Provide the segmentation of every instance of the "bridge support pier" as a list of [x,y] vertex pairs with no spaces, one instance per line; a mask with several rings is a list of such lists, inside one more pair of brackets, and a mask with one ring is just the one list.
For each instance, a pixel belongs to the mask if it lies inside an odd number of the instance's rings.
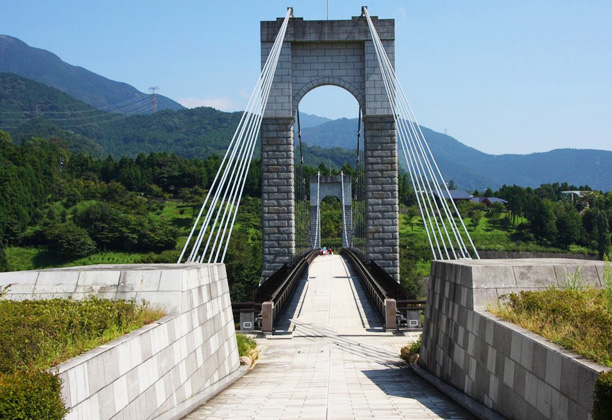
[[263,267],[262,280],[266,279],[286,263],[291,262],[295,250],[294,189],[294,172],[293,117],[275,117],[273,118],[263,118],[261,127],[262,161],[262,201],[263,249]]
[[367,219],[366,238],[366,258],[375,262],[389,274],[399,282],[399,245],[398,164],[396,126],[392,115],[364,116],[364,126],[366,135],[365,148],[366,182],[366,215]]

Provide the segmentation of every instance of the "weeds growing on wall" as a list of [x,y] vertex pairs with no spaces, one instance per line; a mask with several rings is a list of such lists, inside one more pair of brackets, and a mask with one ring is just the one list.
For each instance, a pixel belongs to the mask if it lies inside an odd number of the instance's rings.
[[254,339],[238,332],[236,335],[238,347],[239,355],[240,357],[244,356],[248,356],[251,354],[252,350],[256,349],[256,343]]
[[136,329],[157,319],[164,315],[162,311],[149,308],[144,301],[140,306],[134,300],[126,301],[114,301],[103,299],[91,298],[87,300],[78,301],[63,299],[55,299],[43,301],[25,301],[21,302],[0,300],[0,387],[0,419],[28,419],[32,418],[61,419],[67,413],[61,398],[61,384],[59,378],[47,372],[49,368]]
[[612,258],[610,254],[609,254],[604,257],[605,265],[604,263],[603,277],[602,282],[603,280],[604,291],[608,308],[608,310],[612,312]]
[[537,292],[531,291],[523,291],[505,296],[503,301],[495,308],[489,308],[496,315],[542,336],[549,340],[565,347],[602,364],[612,367],[612,312],[608,304],[608,296],[606,291],[591,288],[569,287],[565,289],[550,288],[546,290]]

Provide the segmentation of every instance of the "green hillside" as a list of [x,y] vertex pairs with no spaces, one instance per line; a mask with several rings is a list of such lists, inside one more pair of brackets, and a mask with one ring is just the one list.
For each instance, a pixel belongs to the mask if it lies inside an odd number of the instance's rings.
[[[67,142],[71,150],[89,153],[95,156],[110,154],[114,156],[136,156],[141,153],[160,152],[175,153],[184,157],[206,157],[213,153],[224,154],[241,116],[240,112],[228,113],[209,108],[182,109],[178,111],[166,110],[147,115],[123,115],[96,110],[90,106],[43,84],[9,73],[0,73],[0,128],[9,132],[18,141],[32,137],[61,137]],[[423,132],[445,178],[466,190],[498,188],[504,185],[517,185],[535,187],[545,183],[562,182],[608,191],[612,190],[612,151],[565,149],[527,155],[489,155],[467,146],[447,135],[422,127]],[[320,123],[324,120],[307,116],[308,126],[302,128],[304,160],[308,165],[317,166],[321,163],[333,168],[339,168],[346,163],[353,165],[355,160],[354,151],[357,140],[357,119],[342,119]],[[400,152],[400,164],[405,159]]]
[[[165,110],[154,114],[129,116],[100,111],[58,90],[26,78],[10,73],[0,73],[0,129],[8,132],[18,142],[34,137],[53,138],[63,138],[73,152],[82,152],[96,156],[136,156],[141,153],[160,152],[176,153],[181,156],[204,158],[212,154],[224,154],[241,117],[241,112],[228,113],[205,107],[175,111]],[[345,163],[354,163],[354,152],[343,149],[329,149],[303,144],[304,162],[315,167],[322,162],[333,168],[339,168]],[[315,116],[309,123],[316,124],[318,120]]]

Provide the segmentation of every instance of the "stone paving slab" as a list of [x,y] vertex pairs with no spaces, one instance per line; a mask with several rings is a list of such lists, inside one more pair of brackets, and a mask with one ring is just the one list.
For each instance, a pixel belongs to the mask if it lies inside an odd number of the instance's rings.
[[410,370],[398,356],[400,348],[416,339],[419,333],[395,334],[382,332],[382,325],[350,268],[340,256],[317,257],[292,302],[293,309],[287,311],[284,328],[294,336],[291,340],[257,339],[261,359],[251,372],[189,415],[184,419],[336,419],[472,419],[470,415]]

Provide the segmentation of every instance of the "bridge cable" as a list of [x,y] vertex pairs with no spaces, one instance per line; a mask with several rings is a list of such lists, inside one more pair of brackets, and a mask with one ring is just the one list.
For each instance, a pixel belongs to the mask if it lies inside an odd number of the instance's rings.
[[321,247],[320,240],[320,182],[320,172],[317,172],[317,185],[316,208],[316,212],[315,229],[312,249],[316,249]]
[[363,192],[362,190],[363,178],[361,139],[362,109],[360,105],[358,113],[358,122],[357,139],[355,163],[355,174],[356,174],[354,182],[355,186],[353,193],[352,216],[352,230],[351,247],[357,247],[361,252],[365,253],[365,248],[362,243],[362,239],[365,239],[363,230],[365,213],[363,208]]
[[310,234],[309,230],[305,231],[308,227],[310,223],[309,216],[309,204],[307,199],[306,186],[306,179],[305,175],[302,142],[300,117],[299,106],[296,111],[297,129],[298,145],[299,155],[298,164],[296,168],[296,179],[297,187],[295,192],[296,204],[296,255],[300,255],[309,249],[310,242],[309,238]]
[[345,211],[346,207],[345,204],[344,181],[344,175],[342,171],[340,172],[341,182],[341,198],[342,202],[341,204],[342,208],[343,238],[344,242],[342,246],[350,249],[351,245],[348,240],[347,224]]
[[[203,262],[206,258],[208,263],[223,262],[226,254],[252,158],[276,70],[289,20],[292,16],[292,9],[289,8],[261,72],[246,108],[242,116],[219,168],[185,244],[177,263],[182,262],[188,250],[190,250],[185,262]],[[203,251],[199,251],[205,238],[206,242]],[[207,209],[206,215],[201,219],[205,209]],[[197,236],[193,237],[197,229]]]
[[[364,6],[363,13],[367,20],[386,91],[392,110],[398,133],[398,139],[408,167],[415,192],[434,259],[450,259],[449,247],[454,258],[471,258],[465,242],[445,197],[449,197],[455,212],[463,228],[463,233],[468,239],[475,256],[479,258],[478,253],[442,176],[438,166],[419,126],[398,80],[393,67],[369,15],[368,10]],[[440,185],[444,185],[446,196],[442,190]]]

